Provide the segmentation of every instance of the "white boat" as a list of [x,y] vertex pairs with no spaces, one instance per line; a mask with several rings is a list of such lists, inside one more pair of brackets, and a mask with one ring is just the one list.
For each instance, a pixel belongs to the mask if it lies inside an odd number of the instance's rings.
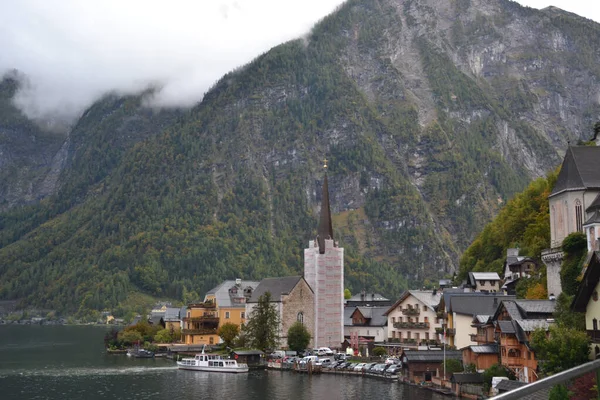
[[198,371],[213,372],[238,373],[246,373],[249,369],[247,364],[238,364],[236,360],[224,359],[220,355],[204,354],[204,347],[201,354],[197,354],[192,358],[184,358],[180,361],[177,362],[178,368],[181,369]]

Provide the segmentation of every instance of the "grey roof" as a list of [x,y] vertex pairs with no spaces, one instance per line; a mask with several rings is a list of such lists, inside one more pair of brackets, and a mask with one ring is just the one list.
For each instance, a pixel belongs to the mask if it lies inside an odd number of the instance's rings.
[[364,326],[379,327],[387,326],[387,317],[385,313],[389,307],[385,306],[369,307],[360,307],[362,306],[355,307],[349,306],[351,307],[344,307],[344,326],[353,326],[351,316],[357,308],[365,318],[370,318]]
[[358,293],[353,296],[349,299],[346,300],[349,301],[373,301],[377,302],[378,301],[389,301],[389,299],[378,293]]
[[[405,350],[404,353],[407,359],[407,363],[414,362],[443,362],[444,358],[444,352],[441,350]],[[455,359],[462,360],[462,351],[456,350],[446,350],[445,355],[446,359]]]
[[597,164],[600,157],[600,147],[584,146],[570,146],[567,150],[558,176],[550,197],[569,190],[582,190],[592,188],[600,188],[600,175],[597,169]]
[[475,315],[472,322],[477,323],[483,324],[487,323],[491,315]]
[[477,280],[500,280],[498,273],[494,272],[471,272],[468,274],[472,274],[473,277]]
[[484,379],[482,374],[478,373],[454,373],[451,378],[451,381],[455,383],[465,383],[480,384],[484,383]]
[[498,353],[498,345],[496,344],[489,344],[485,345],[472,345],[468,347],[475,353],[482,354],[494,354]]
[[600,209],[596,209],[590,218],[588,220],[587,219],[583,225],[587,226],[588,225],[596,223],[600,223]]
[[516,301],[517,305],[527,313],[545,313],[550,314],[554,313],[556,306],[556,302],[551,300],[531,300],[521,299]]
[[257,303],[260,296],[264,295],[266,292],[270,292],[272,301],[275,302],[281,302],[281,296],[285,294],[289,294],[303,277],[301,276],[287,276],[289,277],[271,278],[266,278],[261,281],[254,291],[251,297],[248,301],[248,303]]
[[543,328],[543,329],[547,330],[550,325],[550,324],[547,320],[543,319],[537,319],[533,320],[517,320],[516,322],[519,326],[524,332],[531,332],[539,328]]
[[[207,295],[214,295],[216,300],[216,304],[220,307],[246,307],[243,303],[239,304],[232,302],[229,290],[236,285],[236,280],[226,280],[217,286],[207,292]],[[252,281],[242,280],[239,287],[242,291],[247,288],[252,288],[253,292],[260,283],[256,281]]]
[[514,380],[502,380],[496,385],[496,389],[499,391],[503,391],[504,392],[513,390],[521,387],[527,385],[527,383]]
[[410,290],[409,293],[422,303],[427,306],[433,308],[437,307],[440,301],[441,296],[441,292],[437,291],[434,295],[432,290],[425,291],[421,290]]
[[600,194],[598,194],[594,200],[586,210],[588,212],[595,209],[600,209]]
[[503,300],[510,299],[514,299],[517,297],[502,294],[500,293],[480,293],[476,292],[471,294],[458,294],[449,297],[450,301],[450,308],[447,304],[447,310],[456,313],[474,316],[475,315],[494,315],[498,306]]
[[513,325],[513,321],[511,321],[499,320],[498,322],[497,320],[497,325],[500,329],[501,333],[509,333],[513,334],[516,333],[515,327]]
[[165,322],[170,321],[168,322],[180,321],[180,308],[174,308],[170,307],[166,309],[164,319]]

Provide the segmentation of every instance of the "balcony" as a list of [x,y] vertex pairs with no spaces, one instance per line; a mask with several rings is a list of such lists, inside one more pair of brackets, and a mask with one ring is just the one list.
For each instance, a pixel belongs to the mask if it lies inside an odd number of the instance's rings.
[[487,343],[489,342],[485,334],[470,334],[470,340],[474,342],[483,343]]
[[600,330],[588,330],[586,331],[588,336],[593,343],[600,343]]
[[219,318],[217,315],[209,314],[211,315],[207,315],[196,317],[186,317],[183,319],[184,323],[194,323],[192,322],[201,323],[214,323],[218,324],[219,322]]
[[[456,329],[454,328],[446,328],[446,336],[450,337],[455,336],[456,333]],[[444,328],[440,327],[435,328],[435,330],[436,333],[442,335],[444,334]]]
[[216,307],[216,303],[208,301],[209,302],[198,303],[190,304],[188,305],[188,309],[199,309],[197,308],[206,309],[215,309]]
[[420,309],[418,308],[414,308],[410,307],[402,310],[402,314],[405,315],[412,316],[416,316],[420,315]]
[[397,329],[429,329],[430,325],[429,322],[396,322],[392,325]]
[[183,335],[206,335],[217,334],[217,329],[208,329],[204,328],[206,329],[183,329],[182,332]]

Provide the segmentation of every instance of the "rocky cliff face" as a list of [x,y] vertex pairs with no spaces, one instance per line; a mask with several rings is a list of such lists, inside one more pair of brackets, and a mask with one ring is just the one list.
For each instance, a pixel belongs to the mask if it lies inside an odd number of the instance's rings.
[[[180,295],[183,287],[204,290],[224,277],[255,278],[299,271],[301,248],[315,232],[323,158],[329,159],[329,180],[336,235],[349,250],[348,285],[355,289],[378,285],[387,295],[399,288],[386,285],[403,277],[419,282],[455,271],[460,253],[503,203],[532,179],[556,168],[568,141],[587,139],[600,112],[600,25],[553,8],[536,11],[506,0],[351,0],[315,27],[307,38],[280,45],[243,68],[225,76],[190,112],[145,111],[141,98],[105,98],[85,113],[66,139],[35,158],[45,160],[45,170],[36,176],[43,193],[55,193],[48,212],[37,209],[35,223],[21,224],[8,212],[0,257],[10,255],[10,263],[34,270],[58,261],[75,269],[92,268],[98,282],[111,270],[123,273],[123,287],[130,285],[154,294]],[[54,231],[53,246],[26,258],[24,252]],[[78,297],[106,298],[104,291],[90,282]],[[3,178],[4,193],[22,193],[22,183]],[[80,240],[95,254],[63,254]],[[2,194],[6,208],[28,197]],[[11,299],[17,295],[16,288],[3,286],[0,294]],[[54,219],[64,211],[70,221]],[[0,273],[21,276],[11,268]],[[71,280],[78,283],[81,275],[73,272]],[[187,240],[169,241],[170,234]]]

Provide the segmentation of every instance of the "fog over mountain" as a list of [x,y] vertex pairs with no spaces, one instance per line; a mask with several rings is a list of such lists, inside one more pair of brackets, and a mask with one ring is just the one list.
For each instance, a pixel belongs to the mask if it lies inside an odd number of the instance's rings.
[[[16,2],[1,2],[0,11],[0,75],[16,68],[25,79],[14,101],[30,118],[73,119],[105,92],[135,93],[152,86],[162,89],[153,100],[154,105],[188,106],[197,102],[217,79],[229,71],[245,64],[277,44],[306,34],[314,23],[335,9],[342,0],[279,1],[275,0],[231,0],[205,1],[175,0],[170,2],[133,0],[125,2],[114,0],[98,2],[83,2],[68,0],[50,2],[27,0]],[[561,1],[551,4],[599,21],[599,6],[580,1]],[[539,8],[549,5],[549,1],[525,0],[521,4]]]

